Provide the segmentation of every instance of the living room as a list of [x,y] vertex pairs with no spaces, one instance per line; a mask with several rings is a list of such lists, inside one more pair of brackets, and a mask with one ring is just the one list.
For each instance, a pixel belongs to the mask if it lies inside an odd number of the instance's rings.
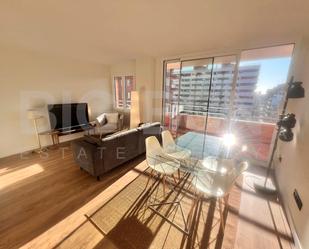
[[307,101],[309,54],[308,12],[309,4],[305,1],[256,1],[251,3],[241,0],[236,2],[194,1],[167,1],[146,2],[137,0],[129,2],[123,1],[66,2],[40,1],[25,2],[7,1],[0,3],[0,78],[1,82],[0,205],[0,248],[247,248],[309,248],[308,180],[309,173],[307,165],[308,127]]

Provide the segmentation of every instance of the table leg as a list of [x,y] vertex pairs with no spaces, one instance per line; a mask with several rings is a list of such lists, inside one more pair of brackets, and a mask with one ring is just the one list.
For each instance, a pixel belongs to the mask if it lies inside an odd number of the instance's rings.
[[51,135],[53,146],[55,145],[55,141],[54,134]]
[[53,145],[51,146],[55,149],[58,148],[59,141],[58,134],[56,134],[52,133],[51,136]]
[[55,134],[56,139],[56,143],[58,146],[60,142],[59,139],[59,135],[57,134]]
[[224,226],[225,228],[224,223],[224,216],[222,204],[222,198],[218,198],[219,206],[220,215],[220,219],[221,227],[224,234]]

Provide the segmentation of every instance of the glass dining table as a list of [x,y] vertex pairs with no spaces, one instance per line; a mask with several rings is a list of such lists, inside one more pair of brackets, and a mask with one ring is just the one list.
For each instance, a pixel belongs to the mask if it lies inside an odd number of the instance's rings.
[[235,148],[230,147],[225,145],[222,137],[200,134],[202,133],[192,132],[190,131],[179,137],[175,141],[176,146],[178,150],[185,150],[190,151],[190,157],[184,158],[183,160],[179,160],[180,162],[180,170],[185,173],[189,173],[194,175],[199,174],[200,171],[206,170],[215,171],[223,173],[227,172],[234,167],[234,161],[233,157]]
[[[233,153],[228,147],[223,144],[222,138],[213,136],[206,135],[194,132],[189,132],[175,139],[176,149],[180,151],[183,150],[190,151],[190,156],[182,159],[177,159],[179,162],[179,169],[182,173],[182,177],[181,181],[185,178],[191,178],[188,188],[192,187],[194,179],[201,179],[205,180],[209,173],[223,175],[228,173],[236,167],[236,161],[230,157]],[[188,226],[183,213],[185,228],[181,228],[167,217],[161,214],[156,207],[161,205],[172,204],[170,205],[179,204],[182,211],[181,200],[176,200],[166,203],[158,203],[150,206],[151,209],[184,233],[188,235]],[[171,191],[175,190],[173,187]]]

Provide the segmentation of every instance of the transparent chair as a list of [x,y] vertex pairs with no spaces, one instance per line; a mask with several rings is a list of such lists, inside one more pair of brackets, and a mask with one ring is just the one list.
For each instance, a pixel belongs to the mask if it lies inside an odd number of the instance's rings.
[[200,168],[193,176],[192,184],[195,188],[196,193],[197,197],[193,203],[190,213],[189,218],[192,214],[192,212],[198,201],[204,196],[210,198],[215,198],[219,202],[220,220],[223,232],[224,230],[224,221],[222,205],[222,201],[224,201],[226,206],[228,203],[228,199],[230,191],[238,177],[248,168],[248,162],[242,162],[239,164],[237,166],[235,160],[231,159],[221,159],[218,164],[222,165],[215,170],[208,168],[203,167],[203,165],[200,165]]
[[170,131],[166,130],[161,133],[162,137],[163,149],[166,154],[178,160],[181,160],[189,158],[191,155],[191,151],[187,149],[177,146],[174,140]]
[[[156,137],[152,136],[146,139],[146,160],[148,165],[152,170],[146,185],[147,186],[149,181],[153,176],[153,171],[162,176],[163,186],[163,193],[165,197],[166,179],[167,176],[172,176],[177,185],[176,177],[175,179],[174,173],[177,172],[181,165],[179,161],[165,154],[161,146]],[[168,200],[156,202],[149,204],[148,207],[154,212],[160,216],[181,231],[188,234],[187,224],[185,218],[182,206],[180,200],[176,200]],[[179,206],[182,213],[182,215],[185,226],[184,228],[178,225],[170,218],[168,214],[160,212],[160,207],[165,206],[163,205],[168,205],[174,207]]]
[[157,174],[162,175],[163,187],[164,194],[165,196],[166,180],[166,176],[172,176],[176,184],[177,182],[174,173],[177,172],[180,166],[180,162],[169,156],[165,154],[159,142],[155,136],[151,136],[146,139],[146,160],[148,165],[152,170],[149,178],[147,184],[148,185],[149,180],[153,177],[153,173],[156,172]]

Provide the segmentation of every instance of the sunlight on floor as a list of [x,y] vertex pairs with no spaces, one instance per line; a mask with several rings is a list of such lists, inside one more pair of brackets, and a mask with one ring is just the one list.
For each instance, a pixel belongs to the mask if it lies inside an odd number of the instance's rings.
[[44,171],[43,167],[39,164],[34,164],[27,167],[17,170],[14,172],[10,172],[10,174],[1,176],[0,189],[1,190],[2,190],[8,187],[13,184],[16,184],[21,181],[40,173]]

